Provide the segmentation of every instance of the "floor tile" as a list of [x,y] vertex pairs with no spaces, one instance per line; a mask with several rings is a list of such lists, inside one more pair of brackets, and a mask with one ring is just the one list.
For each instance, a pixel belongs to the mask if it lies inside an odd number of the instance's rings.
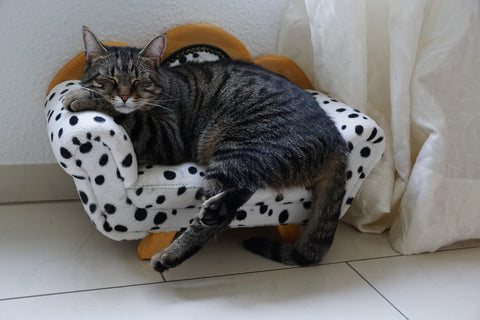
[[437,253],[353,262],[351,264],[359,273],[411,320],[450,319],[475,320],[480,319],[479,289],[480,285],[480,248],[455,250],[439,252]]
[[12,205],[0,205],[0,299],[58,292],[162,281],[161,275],[151,271],[147,262],[139,260],[136,255],[136,242],[117,242],[104,237],[92,227],[79,202],[75,201],[38,204]]
[[326,263],[350,261],[383,257],[397,256],[401,255],[391,247],[387,233],[379,234],[372,234],[362,233],[346,223],[341,222],[338,226],[334,241],[329,251],[325,257],[322,263]]
[[345,263],[305,268],[300,268],[185,281],[170,282],[152,285],[48,296],[0,302],[0,319],[25,319],[32,315],[37,319],[120,319],[176,318],[174,319],[269,319],[347,319],[389,320],[404,319],[397,311],[367,284]]

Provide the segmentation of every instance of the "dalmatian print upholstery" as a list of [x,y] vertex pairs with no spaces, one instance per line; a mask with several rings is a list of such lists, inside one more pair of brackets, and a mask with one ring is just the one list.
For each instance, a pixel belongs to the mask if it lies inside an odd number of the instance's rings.
[[[115,240],[130,240],[143,238],[149,232],[177,231],[188,226],[190,220],[197,215],[202,202],[197,195],[206,169],[194,163],[186,163],[174,166],[138,166],[131,141],[123,128],[115,123],[109,116],[92,111],[72,113],[63,108],[61,100],[68,91],[78,89],[80,85],[78,80],[61,82],[48,93],[45,104],[45,118],[51,147],[59,164],[73,179],[83,206],[93,225],[104,235]],[[347,189],[341,210],[342,217],[352,202],[362,182],[379,160],[384,151],[385,141],[382,129],[370,118],[361,112],[323,94],[315,91],[310,91],[320,105],[333,120],[350,148],[349,166],[347,172]],[[311,207],[312,192],[303,187],[287,189],[280,192],[268,189],[257,191],[246,204],[239,209],[231,227],[244,227],[286,224],[303,224],[308,218]],[[211,60],[212,56],[190,52],[186,59],[178,58],[172,59],[171,63],[177,63],[181,60]]]

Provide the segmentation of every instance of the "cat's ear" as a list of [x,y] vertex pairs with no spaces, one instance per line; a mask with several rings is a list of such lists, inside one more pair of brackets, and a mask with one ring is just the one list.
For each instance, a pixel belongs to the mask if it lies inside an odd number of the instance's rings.
[[84,44],[85,48],[85,56],[88,64],[92,63],[98,58],[106,54],[107,54],[107,50],[91,31],[88,27],[84,26],[82,28]]
[[156,68],[159,64],[160,66],[161,59],[165,50],[166,44],[166,34],[162,34],[155,37],[147,43],[147,45],[141,50],[140,55],[146,58],[151,61],[154,65]]

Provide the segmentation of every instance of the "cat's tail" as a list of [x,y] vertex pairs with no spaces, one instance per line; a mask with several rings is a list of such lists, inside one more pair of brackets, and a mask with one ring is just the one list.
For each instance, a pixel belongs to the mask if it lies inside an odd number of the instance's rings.
[[308,221],[299,239],[293,243],[286,243],[274,240],[258,237],[247,240],[243,243],[248,250],[284,264],[305,266],[319,263],[331,246],[338,223],[342,201],[345,194],[346,170],[346,158],[342,155],[332,157],[325,165],[321,175],[314,186],[313,192],[312,211]]

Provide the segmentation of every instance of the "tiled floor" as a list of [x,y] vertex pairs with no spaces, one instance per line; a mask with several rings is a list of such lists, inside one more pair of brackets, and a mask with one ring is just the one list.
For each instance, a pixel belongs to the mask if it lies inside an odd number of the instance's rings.
[[269,233],[266,229],[231,230],[178,268],[167,272],[163,276],[150,269],[148,262],[136,259],[136,242],[114,242],[102,236],[91,227],[78,202],[56,202],[39,204],[0,205],[0,319],[159,319],[163,318],[186,319],[389,319],[449,319],[480,320],[480,241],[471,241],[437,253],[412,256],[400,256],[390,248],[387,236],[362,234],[343,224],[339,227],[335,241],[323,264],[307,268],[286,267],[245,251],[241,246],[241,240],[259,233]]

